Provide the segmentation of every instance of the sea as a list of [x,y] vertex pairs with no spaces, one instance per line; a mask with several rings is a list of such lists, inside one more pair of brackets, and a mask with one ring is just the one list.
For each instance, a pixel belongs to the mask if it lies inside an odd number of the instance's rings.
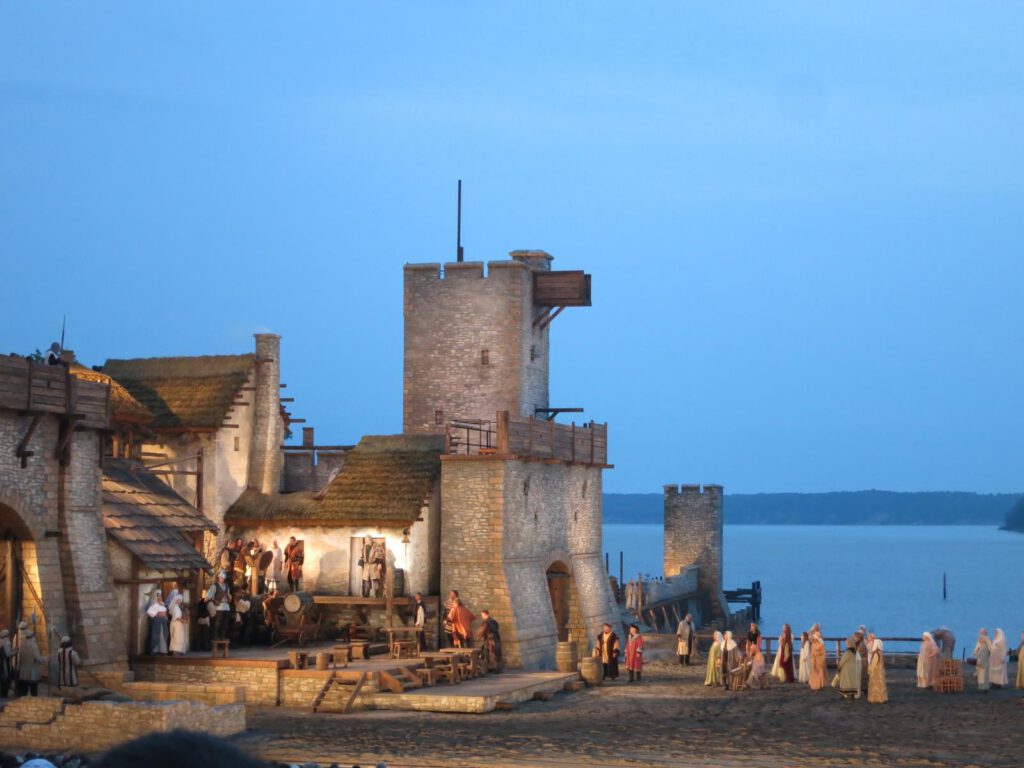
[[[1017,648],[1024,625],[1024,534],[977,526],[867,526],[725,525],[724,530],[724,588],[749,588],[753,580],[762,582],[761,630],[766,636],[777,636],[783,622],[792,625],[795,635],[819,622],[826,636],[845,636],[862,624],[881,637],[920,637],[921,633],[944,625],[956,633],[958,657],[964,647],[970,655],[979,627],[1004,629],[1010,647]],[[626,580],[639,574],[661,577],[663,568],[663,531],[661,525],[604,525],[604,541],[612,574],[617,576],[621,551]],[[888,650],[911,650],[909,644],[899,644]],[[943,574],[947,593],[943,597]]]

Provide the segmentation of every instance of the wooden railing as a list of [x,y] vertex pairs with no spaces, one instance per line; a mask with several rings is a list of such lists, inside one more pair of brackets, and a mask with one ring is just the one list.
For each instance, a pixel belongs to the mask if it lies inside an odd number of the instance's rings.
[[20,357],[5,356],[0,358],[0,408],[36,415],[45,414],[77,417],[77,423],[83,426],[101,429],[107,428],[109,421],[109,388],[103,383],[79,380],[63,365],[54,366],[32,362]]
[[607,425],[591,422],[580,425],[574,423],[569,425],[512,414],[507,411],[499,411],[494,421],[472,420],[453,420],[446,425],[445,453],[451,455],[496,455],[543,459],[596,466],[607,466]]

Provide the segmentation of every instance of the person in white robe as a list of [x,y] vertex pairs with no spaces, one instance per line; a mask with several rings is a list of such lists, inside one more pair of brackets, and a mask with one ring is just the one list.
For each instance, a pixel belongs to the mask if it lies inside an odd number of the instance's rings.
[[172,593],[173,595],[168,605],[168,613],[170,621],[170,640],[169,649],[171,654],[186,654],[188,649],[187,622],[185,613],[183,609],[183,599],[180,593]]
[[1008,684],[1007,658],[1008,654],[1008,650],[1005,635],[1002,629],[997,628],[992,641],[990,663],[990,682],[993,687],[1002,688]]
[[981,628],[978,636],[978,640],[974,649],[973,654],[975,661],[975,673],[978,689],[986,691],[990,688],[990,673],[991,641],[985,628]]
[[272,556],[271,562],[267,569],[265,576],[268,592],[273,592],[279,589],[279,584],[284,578],[284,553],[275,539],[271,548]]
[[809,682],[810,650],[810,639],[809,632],[802,632],[799,658],[798,681],[805,684]]

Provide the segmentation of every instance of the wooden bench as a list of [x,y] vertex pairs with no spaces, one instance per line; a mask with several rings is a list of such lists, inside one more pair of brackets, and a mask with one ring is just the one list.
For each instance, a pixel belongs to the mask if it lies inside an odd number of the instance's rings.
[[212,640],[212,650],[211,654],[212,658],[217,658],[219,656],[227,660],[229,651],[230,644],[230,640]]
[[434,685],[437,681],[436,671],[434,668],[426,667],[421,667],[414,670],[421,680],[424,685]]

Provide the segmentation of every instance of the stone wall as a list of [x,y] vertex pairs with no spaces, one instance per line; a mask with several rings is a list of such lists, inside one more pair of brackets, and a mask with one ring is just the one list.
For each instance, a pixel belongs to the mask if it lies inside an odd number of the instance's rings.
[[111,582],[100,505],[100,434],[92,429],[72,433],[69,462],[63,466],[55,454],[61,428],[57,417],[43,416],[26,448],[32,452],[23,468],[15,450],[33,420],[11,411],[0,411],[0,528],[14,535],[24,569],[20,618],[30,622],[33,612],[36,616],[35,630],[43,654],[49,656],[49,647],[54,634],[71,634],[86,665],[124,663],[121,634],[116,607],[109,600]]
[[239,660],[222,660],[207,658],[172,657],[156,661],[141,656],[131,663],[137,681],[145,682],[204,684],[213,683],[244,687],[245,691],[245,701],[251,705],[275,706],[280,703],[279,682],[279,670],[287,665],[287,661]]
[[246,700],[245,688],[243,686],[218,683],[150,682],[131,681],[120,684],[118,691],[136,701],[191,701],[216,706],[228,704],[245,704]]
[[78,704],[66,703],[63,699],[43,697],[25,697],[8,702],[0,717],[0,746],[28,748],[41,751],[62,750],[98,752],[153,732],[180,729],[205,732],[220,736],[228,736],[245,730],[245,707],[241,704],[214,706],[185,701],[161,702],[123,702],[89,701]]
[[404,407],[403,420],[404,432],[443,432],[446,421],[455,418],[493,420],[500,409],[532,416],[536,407],[548,407],[548,329],[534,328],[535,309],[532,304],[532,273],[542,267],[517,260],[488,262],[486,277],[483,262],[447,263],[442,272],[439,264],[405,265]]
[[474,615],[486,607],[500,623],[507,665],[527,669],[553,669],[557,637],[546,572],[557,564],[570,574],[570,631],[593,638],[604,621],[612,621],[616,612],[602,558],[601,503],[601,469],[581,466],[482,458],[470,460],[450,459],[442,463],[442,490],[441,579],[442,595],[455,588]]
[[698,568],[698,586],[701,591],[707,591],[711,598],[713,617],[728,616],[728,608],[722,593],[723,563],[723,487],[719,485],[705,485],[703,491],[699,485],[665,485],[664,490],[664,573],[666,577],[680,573],[685,568],[695,564]]

